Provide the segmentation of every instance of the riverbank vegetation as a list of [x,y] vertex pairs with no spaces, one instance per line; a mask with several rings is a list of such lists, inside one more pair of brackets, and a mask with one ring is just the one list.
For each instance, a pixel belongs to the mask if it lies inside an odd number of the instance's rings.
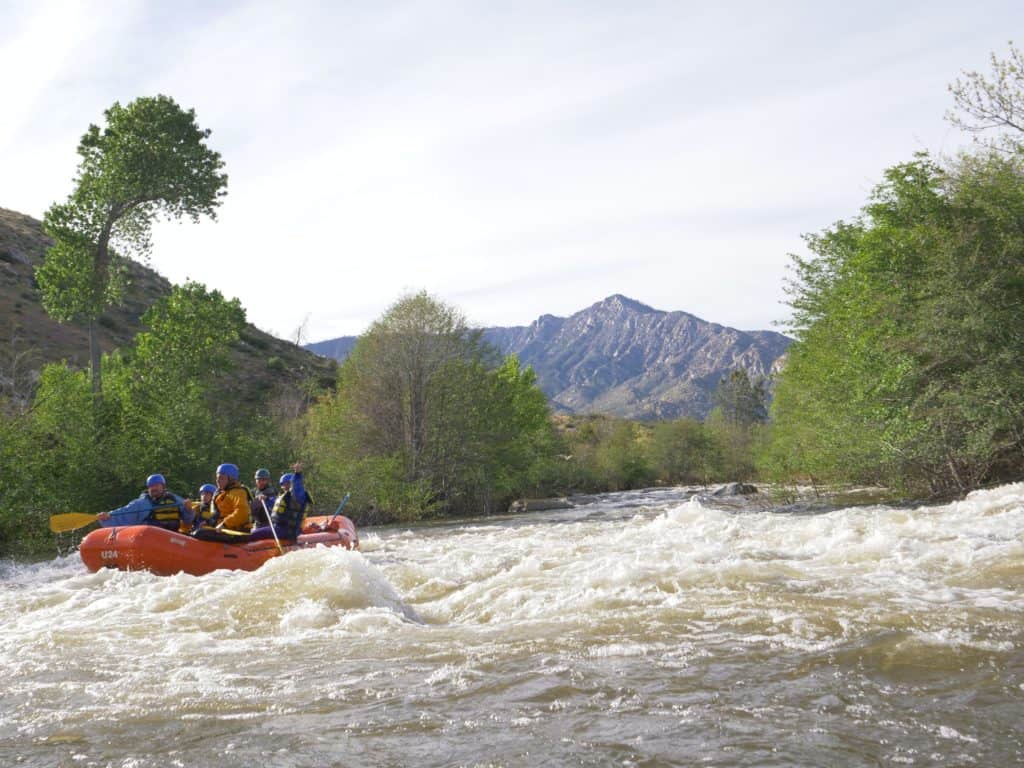
[[1024,470],[1024,231],[1024,59],[1013,46],[1008,61],[994,59],[991,78],[972,72],[952,87],[958,110],[953,121],[977,133],[979,147],[954,158],[938,159],[922,153],[887,170],[858,217],[805,238],[811,257],[794,259],[794,275],[789,287],[795,339],[777,386],[770,438],[760,456],[760,468],[768,477],[804,476],[826,481],[882,484],[912,494],[951,495],[994,482],[1020,478]]
[[778,383],[770,445],[761,457],[761,467],[771,476],[800,472],[827,481],[875,483],[919,493],[956,494],[988,482],[1020,476],[1024,463],[1024,313],[1024,170],[1018,158],[989,154],[964,156],[943,167],[925,155],[890,169],[858,220],[840,224],[808,239],[813,259],[798,260],[791,292],[797,338]]
[[313,380],[299,399],[278,395],[255,414],[234,408],[235,368],[227,351],[245,324],[240,303],[192,282],[156,303],[142,319],[147,329],[132,344],[104,358],[103,396],[97,401],[87,373],[59,363],[44,367],[33,397],[21,407],[8,398],[0,425],[0,476],[19,480],[4,484],[0,521],[0,546],[4,551],[52,548],[45,521],[56,511],[94,512],[116,507],[140,492],[140,479],[158,470],[181,496],[210,480],[214,466],[228,458],[249,470],[259,466],[286,467],[295,456],[303,459],[321,512],[331,511],[335,500],[352,493],[347,512],[361,524],[501,512],[516,498],[613,491],[655,485],[709,482],[752,478],[754,449],[765,419],[765,386],[738,370],[719,385],[719,405],[708,420],[639,423],[607,416],[552,414],[532,370],[487,345],[457,309],[421,292],[401,298],[366,332],[341,368],[335,388],[320,388]]
[[649,425],[600,415],[582,416],[553,415],[531,369],[523,369],[514,355],[502,358],[466,321],[458,310],[422,292],[399,299],[361,338],[341,369],[337,389],[314,404],[303,419],[304,441],[300,450],[318,470],[318,485],[329,499],[352,491],[354,508],[364,520],[408,520],[437,515],[485,514],[505,510],[515,498],[620,490],[658,484],[703,483],[735,477],[747,478],[753,474],[753,435],[766,417],[766,389],[763,382],[751,382],[744,371],[737,371],[719,386],[719,406],[707,423],[689,419]]

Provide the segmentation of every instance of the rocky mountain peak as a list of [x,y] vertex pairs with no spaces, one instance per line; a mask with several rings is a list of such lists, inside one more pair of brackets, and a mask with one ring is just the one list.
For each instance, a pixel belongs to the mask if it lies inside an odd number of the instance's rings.
[[621,294],[614,294],[575,314],[591,313],[594,312],[603,312],[616,314],[629,312],[636,313],[657,313],[658,311],[651,307]]
[[[792,340],[772,331],[747,332],[711,323],[682,311],[664,312],[617,293],[565,318],[543,314],[527,326],[485,328],[484,338],[504,354],[515,353],[523,364],[532,366],[538,375],[538,382],[556,409],[573,412],[600,412],[641,419],[689,417],[703,418],[712,409],[717,382],[735,368],[744,368],[752,377],[768,376]],[[355,340],[352,336],[308,346],[315,351],[342,359]]]

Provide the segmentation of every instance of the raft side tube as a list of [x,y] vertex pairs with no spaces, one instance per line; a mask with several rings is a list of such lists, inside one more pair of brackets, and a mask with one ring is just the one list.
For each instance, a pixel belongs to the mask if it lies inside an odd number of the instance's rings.
[[281,549],[272,539],[242,544],[202,541],[186,534],[146,525],[103,528],[93,531],[83,538],[79,548],[80,555],[87,568],[94,572],[104,568],[115,568],[121,570],[147,570],[158,575],[171,575],[183,572],[198,576],[222,569],[252,571],[271,558],[300,549],[322,545],[358,549],[358,539],[354,525],[348,518],[337,517],[326,532],[318,528],[327,522],[327,516],[307,519],[303,532],[295,542],[282,543]]

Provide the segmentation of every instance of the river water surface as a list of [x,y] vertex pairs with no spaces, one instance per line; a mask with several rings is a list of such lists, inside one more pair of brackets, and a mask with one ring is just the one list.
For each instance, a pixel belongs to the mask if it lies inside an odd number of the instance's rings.
[[217,766],[836,765],[1012,765],[1024,763],[1024,483],[976,493],[954,504],[913,508],[862,506],[820,511],[693,498],[680,489],[612,494],[571,510],[442,525],[364,531],[362,553],[320,549],[273,560],[257,572],[159,578],[145,573],[87,572],[76,556],[28,565],[0,561],[0,766]]

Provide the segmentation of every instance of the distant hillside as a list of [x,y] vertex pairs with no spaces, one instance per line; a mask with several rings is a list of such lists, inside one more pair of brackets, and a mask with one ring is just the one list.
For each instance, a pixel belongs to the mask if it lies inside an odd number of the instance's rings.
[[[687,313],[660,311],[620,295],[614,295],[566,318],[544,315],[528,326],[485,329],[485,338],[504,353],[514,353],[537,372],[539,384],[557,409],[577,413],[605,413],[639,419],[660,419],[687,416],[704,418],[714,405],[714,394],[719,380],[734,368],[744,368],[753,376],[768,376],[792,340],[773,331],[742,331],[708,322]],[[357,338],[343,337],[306,347],[343,361]]]
[[[31,379],[46,362],[66,360],[73,366],[88,366],[88,341],[85,326],[58,324],[44,312],[33,270],[43,259],[50,242],[41,229],[41,222],[23,214],[0,208],[0,393]],[[250,403],[259,402],[276,386],[292,383],[313,375],[325,384],[333,381],[336,363],[311,353],[294,344],[276,338],[248,324],[233,351],[240,368],[240,401]],[[123,305],[109,310],[99,320],[99,336],[102,349],[107,352],[127,344],[141,328],[140,317],[159,297],[170,293],[171,283],[151,269],[133,261],[129,265],[129,284]]]
[[337,361],[343,361],[350,353],[359,337],[347,336],[324,341],[312,343],[304,345],[304,348],[314,353],[325,357],[332,358]]

